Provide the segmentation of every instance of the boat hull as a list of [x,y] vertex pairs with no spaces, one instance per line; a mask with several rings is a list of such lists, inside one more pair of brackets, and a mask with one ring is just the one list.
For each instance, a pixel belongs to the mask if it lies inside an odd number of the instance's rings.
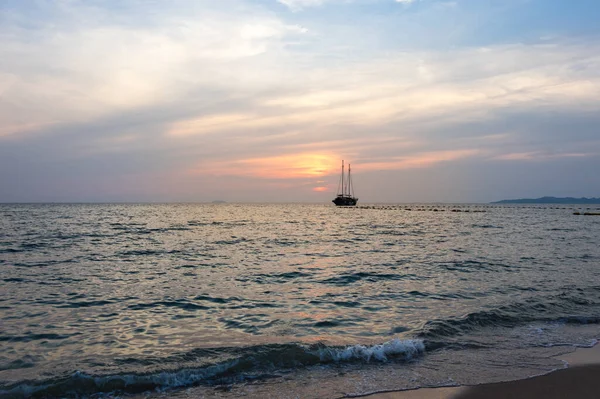
[[346,196],[337,196],[332,202],[337,206],[356,206],[357,202],[358,202],[358,198]]

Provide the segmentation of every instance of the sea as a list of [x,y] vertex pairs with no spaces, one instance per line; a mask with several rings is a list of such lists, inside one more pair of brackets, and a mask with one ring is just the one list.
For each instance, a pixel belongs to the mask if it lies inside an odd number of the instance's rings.
[[585,208],[563,205],[374,204],[345,209],[326,204],[4,204],[0,207],[0,398],[93,397],[190,397],[331,398],[354,397],[379,392],[430,387],[468,385],[520,379],[567,367],[558,357],[579,347],[592,347],[600,335],[600,216],[584,216]]

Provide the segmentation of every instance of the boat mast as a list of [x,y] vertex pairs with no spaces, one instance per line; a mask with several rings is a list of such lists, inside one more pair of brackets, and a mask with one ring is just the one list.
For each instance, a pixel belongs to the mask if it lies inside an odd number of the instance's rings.
[[349,163],[348,168],[348,196],[352,196],[353,198],[353,190],[351,178],[351,166]]
[[342,190],[341,192],[342,194],[343,197],[345,193],[344,186],[344,160],[342,160]]

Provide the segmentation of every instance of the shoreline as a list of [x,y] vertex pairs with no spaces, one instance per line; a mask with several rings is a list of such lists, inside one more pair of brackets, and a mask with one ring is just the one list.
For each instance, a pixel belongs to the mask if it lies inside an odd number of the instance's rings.
[[[405,390],[373,392],[368,394],[347,396],[323,396],[318,387],[305,391],[307,397],[316,398],[342,399],[349,398],[384,399],[530,399],[534,398],[555,399],[573,398],[578,399],[588,399],[597,398],[600,390],[600,347],[597,343],[592,348],[577,348],[572,352],[566,353],[552,358],[563,362],[563,367],[547,373],[522,379],[476,385],[429,387]],[[161,392],[147,392],[129,396],[135,399],[161,398],[175,398],[186,399],[204,397],[242,397],[259,398],[302,397],[286,395],[285,391],[277,390],[277,384],[268,384],[255,386],[249,385],[239,392],[231,391],[227,388],[220,390],[207,389],[206,387],[191,387]],[[276,390],[271,391],[269,385]]]
[[549,373],[520,380],[469,386],[422,388],[411,390],[382,392],[365,395],[359,397],[371,399],[498,399],[506,398],[517,399],[539,398],[554,399],[565,398],[588,399],[597,398],[600,390],[600,346],[597,344],[590,348],[578,348],[573,352],[555,358],[564,362],[566,368],[555,370]]

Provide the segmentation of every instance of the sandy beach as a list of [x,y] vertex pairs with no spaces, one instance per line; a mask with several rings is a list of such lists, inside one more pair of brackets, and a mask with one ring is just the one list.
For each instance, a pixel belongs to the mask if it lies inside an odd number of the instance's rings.
[[370,399],[504,399],[508,398],[515,399],[528,399],[535,398],[556,399],[577,398],[585,399],[598,397],[600,390],[600,346],[596,345],[592,348],[580,349],[560,357],[569,367],[544,375],[522,380],[465,387],[433,388],[427,388],[408,391],[381,393],[365,396]]

